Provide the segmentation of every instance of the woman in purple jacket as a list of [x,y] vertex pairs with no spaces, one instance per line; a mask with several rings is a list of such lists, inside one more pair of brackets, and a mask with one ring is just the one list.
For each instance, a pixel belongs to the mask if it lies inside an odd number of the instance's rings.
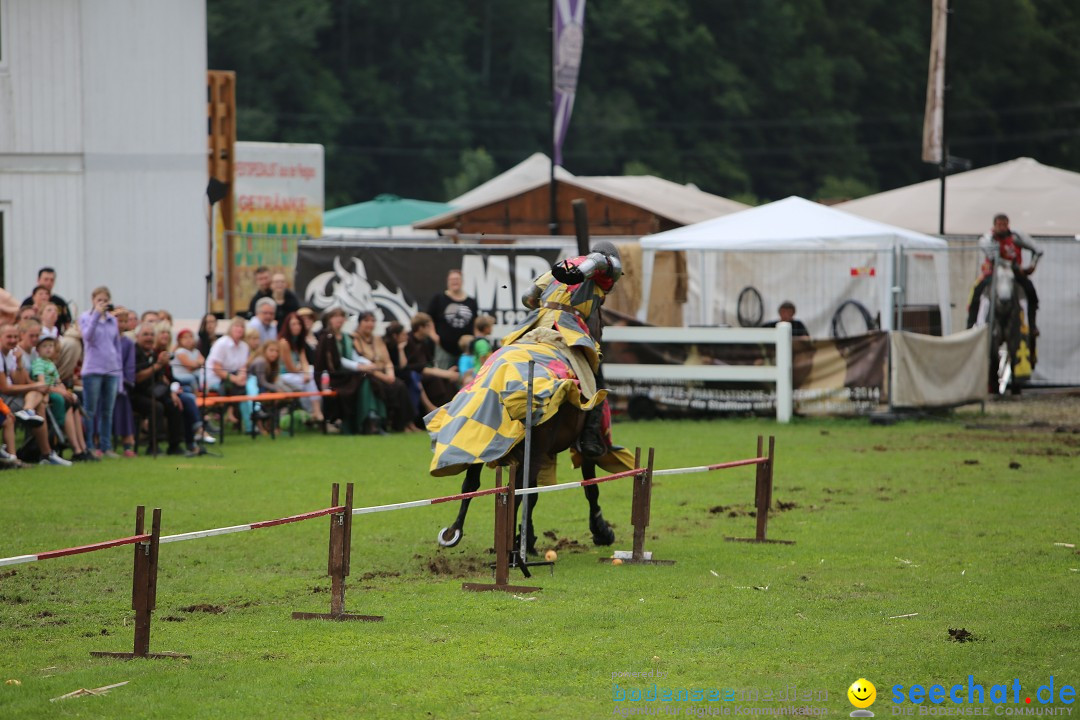
[[84,405],[92,428],[86,441],[96,457],[118,457],[112,450],[113,409],[123,369],[118,323],[109,310],[111,294],[107,287],[101,286],[92,291],[92,309],[85,312],[78,318],[83,341],[83,354],[82,377],[84,392]]

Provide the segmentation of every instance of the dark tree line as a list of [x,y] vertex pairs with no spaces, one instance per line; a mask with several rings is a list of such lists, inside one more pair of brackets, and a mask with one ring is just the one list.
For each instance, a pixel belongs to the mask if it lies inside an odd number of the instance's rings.
[[[930,0],[588,0],[583,62],[575,111],[564,151],[566,168],[577,174],[652,173],[722,195],[755,201],[797,194],[809,197],[853,197],[933,177],[936,170],[919,162],[930,33]],[[238,71],[239,139],[323,143],[326,147],[327,207],[369,199],[381,192],[443,200],[539,151],[550,152],[548,0],[208,0],[210,67]],[[1080,171],[1080,4],[1073,0],[952,0],[949,46],[948,132],[952,153],[981,166],[1026,155],[1052,165]]]

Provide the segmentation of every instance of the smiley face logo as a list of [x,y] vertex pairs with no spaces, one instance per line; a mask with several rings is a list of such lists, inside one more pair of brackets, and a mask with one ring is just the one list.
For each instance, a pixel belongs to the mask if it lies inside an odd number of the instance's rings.
[[847,694],[849,700],[854,707],[861,709],[865,709],[872,705],[876,699],[876,689],[874,685],[864,678],[860,678],[853,683],[849,688]]

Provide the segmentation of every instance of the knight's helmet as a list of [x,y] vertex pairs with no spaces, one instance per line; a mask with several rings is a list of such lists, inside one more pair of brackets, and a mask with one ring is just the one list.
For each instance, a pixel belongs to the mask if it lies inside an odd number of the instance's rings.
[[617,281],[622,275],[622,269],[621,256],[618,249],[612,242],[606,240],[602,240],[595,243],[592,248],[590,255],[599,254],[603,256],[608,264],[605,272],[613,282]]

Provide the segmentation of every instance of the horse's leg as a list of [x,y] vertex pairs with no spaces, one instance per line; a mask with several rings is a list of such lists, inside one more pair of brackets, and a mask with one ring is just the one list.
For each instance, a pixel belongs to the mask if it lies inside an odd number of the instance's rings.
[[[520,495],[515,497],[515,522],[518,516],[519,507],[526,497],[528,498],[528,510],[527,514],[528,524],[528,536],[527,551],[529,555],[536,555],[536,534],[533,522],[533,515],[539,495],[534,493],[529,495]],[[539,467],[530,467],[530,474],[531,478],[530,487],[536,487],[539,474]],[[520,548],[520,524],[515,535],[514,552]],[[523,487],[520,481],[522,468],[518,465],[518,474],[519,482],[516,483],[516,487]]]
[[[458,515],[454,522],[448,527],[442,529],[437,538],[439,545],[446,547],[454,547],[459,543],[463,534],[463,527],[471,500],[467,498],[461,501]],[[475,492],[480,486],[480,476],[483,466],[482,464],[473,464],[467,468],[462,487],[462,493]]]
[[[589,526],[594,544],[600,546],[608,546],[613,544],[615,540],[615,534],[609,523],[604,519],[598,502],[599,494],[599,485],[588,485],[583,487],[584,493],[589,505]],[[594,463],[584,459],[581,467],[583,479],[590,480],[596,478],[596,467]]]

